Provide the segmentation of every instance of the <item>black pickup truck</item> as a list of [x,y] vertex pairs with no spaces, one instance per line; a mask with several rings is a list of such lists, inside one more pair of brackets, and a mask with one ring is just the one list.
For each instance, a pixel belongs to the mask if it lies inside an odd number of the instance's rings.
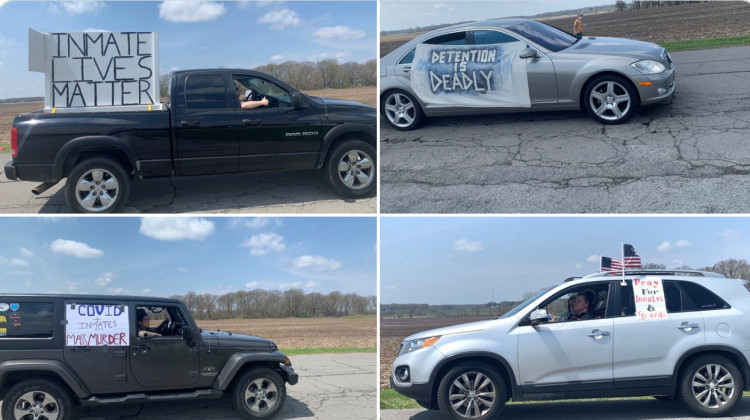
[[[32,192],[39,194],[66,177],[65,197],[70,208],[76,212],[102,213],[118,211],[128,199],[131,180],[158,177],[286,170],[321,169],[330,185],[342,196],[353,198],[370,196],[376,191],[376,108],[355,102],[309,96],[266,74],[247,70],[214,69],[171,72],[169,83],[169,101],[160,110],[134,111],[126,108],[103,112],[90,108],[77,111],[48,109],[19,115],[14,119],[11,130],[12,161],[4,166],[7,179],[43,182]],[[243,109],[242,100],[262,100],[265,96],[269,105],[252,109]]]

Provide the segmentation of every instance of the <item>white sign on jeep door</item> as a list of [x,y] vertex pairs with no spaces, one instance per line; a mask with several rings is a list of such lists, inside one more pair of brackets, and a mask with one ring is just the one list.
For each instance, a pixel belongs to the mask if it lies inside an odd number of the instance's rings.
[[82,347],[99,346],[129,346],[130,324],[128,320],[128,306],[114,305],[71,304],[66,306],[66,346]]
[[652,276],[647,276],[643,279],[637,278],[633,279],[632,283],[635,300],[635,304],[636,316],[640,319],[668,319],[663,282],[660,277]]

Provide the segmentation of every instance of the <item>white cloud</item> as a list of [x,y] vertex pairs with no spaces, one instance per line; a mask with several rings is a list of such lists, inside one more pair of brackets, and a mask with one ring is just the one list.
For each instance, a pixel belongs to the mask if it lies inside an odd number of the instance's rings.
[[215,232],[215,226],[213,222],[202,218],[174,218],[152,217],[143,217],[141,221],[140,234],[164,241],[189,240],[203,240]]
[[317,283],[313,281],[309,281],[305,282],[300,281],[298,282],[294,282],[281,284],[277,287],[281,290],[300,288],[302,288],[310,290],[314,288],[317,284]]
[[341,40],[358,39],[363,37],[366,35],[363,31],[345,26],[334,26],[332,27],[325,27],[315,30],[312,35],[317,38],[324,39],[332,39]]
[[246,283],[245,287],[249,289],[257,288],[259,285],[259,283],[254,281],[255,282],[250,282]]
[[282,55],[273,55],[272,57],[271,55],[271,60],[274,61],[280,61],[285,57]]
[[71,240],[57,239],[51,243],[50,247],[53,252],[78,258],[84,259],[101,257],[105,252],[91,247],[84,243]]
[[247,220],[245,220],[244,226],[250,228],[262,228],[270,224],[271,218],[255,217],[254,218]]
[[0,265],[25,267],[29,266],[29,262],[21,259],[16,258],[12,258],[8,259],[4,257],[0,257]]
[[332,270],[336,270],[342,267],[343,263],[337,260],[325,258],[326,257],[318,256],[305,255],[296,258],[292,262],[292,266],[299,268],[309,268],[316,271]]
[[146,288],[148,289],[143,289],[142,293],[147,294],[151,293],[151,289]]
[[685,247],[691,245],[691,242],[687,240],[682,239],[675,242],[675,247]]
[[74,282],[69,282],[68,281],[67,286],[68,291],[75,291],[76,287],[76,283]]
[[276,233],[260,233],[262,234],[254,235],[240,245],[243,247],[247,247],[251,248],[250,254],[254,256],[261,256],[265,255],[269,252],[282,252],[285,248],[284,238]]
[[585,260],[588,262],[600,262],[600,255],[591,255]]
[[83,32],[110,32],[112,31],[105,29],[91,28],[87,28],[82,31]]
[[676,268],[684,266],[684,262],[682,260],[676,259],[678,260],[673,260],[670,265],[670,268]]
[[576,263],[575,266],[576,269],[580,269],[583,268],[583,264],[581,263]]
[[110,284],[113,280],[115,276],[113,273],[105,273],[100,276],[94,281],[96,285],[101,286],[106,286]]
[[729,240],[738,238],[740,233],[737,229],[731,228],[723,232],[721,235],[725,240]]
[[122,294],[125,290],[125,288],[121,287],[117,288],[113,288],[109,290],[112,293],[118,294]]
[[193,22],[212,21],[226,13],[226,8],[222,3],[211,1],[170,0],[162,3],[159,7],[159,17],[164,20],[172,22]]
[[186,272],[190,271],[186,268],[185,268],[179,267],[181,268],[177,268],[177,271],[182,272]]
[[467,239],[459,239],[453,243],[452,249],[459,251],[476,252],[483,250],[483,244],[479,241],[475,241],[473,242]]
[[71,1],[63,1],[59,3],[70,16],[89,13],[95,13],[104,8],[105,4],[99,1],[77,0]]
[[341,60],[351,55],[351,51],[343,51],[341,52],[324,52],[317,55],[308,56],[308,61],[317,61],[321,60],[332,59]]
[[21,256],[26,257],[24,258],[29,258],[35,255],[34,254],[32,251],[31,251],[21,246],[20,251]]
[[681,240],[678,240],[673,244],[668,241],[665,241],[660,244],[657,248],[658,253],[659,252],[665,252],[673,248],[686,247],[692,244],[691,243],[690,241],[683,239],[679,239]]
[[28,281],[24,283],[24,286],[27,288],[31,287],[33,283],[30,281]]
[[256,22],[270,24],[272,29],[280,30],[290,26],[298,26],[301,22],[298,14],[290,9],[284,8],[280,8],[267,13]]
[[[11,271],[10,274],[22,276],[31,276],[35,275],[31,272],[27,271]],[[29,283],[31,282],[26,282]]]

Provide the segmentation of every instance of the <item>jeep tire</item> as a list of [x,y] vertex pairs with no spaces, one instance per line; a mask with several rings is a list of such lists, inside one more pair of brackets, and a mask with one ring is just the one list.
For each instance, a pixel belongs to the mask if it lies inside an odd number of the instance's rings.
[[110,213],[117,212],[127,200],[129,193],[129,179],[128,175],[119,163],[108,158],[96,157],[84,160],[75,166],[68,175],[65,188],[65,198],[70,209],[76,213]]
[[449,417],[457,420],[474,419],[483,420],[492,419],[498,416],[506,401],[506,393],[504,381],[491,365],[480,362],[463,362],[452,368],[442,379],[439,385],[437,397],[440,410]]
[[66,389],[62,387],[57,383],[46,379],[29,379],[20,382],[11,387],[5,395],[2,407],[2,420],[18,420],[27,418],[37,420],[71,420],[75,419],[74,407],[70,396]]
[[689,409],[700,416],[714,417],[726,415],[741,399],[743,392],[743,379],[742,375],[734,363],[724,357],[716,355],[710,355],[697,358],[687,365],[682,371],[680,379],[680,398]]
[[377,185],[377,175],[376,152],[374,147],[362,140],[345,140],[333,149],[328,158],[325,169],[325,175],[330,185],[341,195],[348,198],[361,198],[370,196],[375,192]]
[[283,407],[286,397],[285,382],[277,372],[269,368],[260,367],[248,370],[238,377],[231,391],[231,397],[235,408],[245,419],[258,419],[271,417]]

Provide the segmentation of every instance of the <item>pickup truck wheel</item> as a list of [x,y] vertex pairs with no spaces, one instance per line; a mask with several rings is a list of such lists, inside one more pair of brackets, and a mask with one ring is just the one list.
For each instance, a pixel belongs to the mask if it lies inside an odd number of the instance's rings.
[[680,391],[680,398],[689,409],[701,416],[723,416],[735,406],[742,397],[743,389],[743,376],[732,361],[720,356],[703,356],[693,361],[682,371]]
[[490,366],[481,362],[465,362],[454,366],[442,379],[438,388],[438,403],[441,411],[451,418],[460,420],[471,419],[485,420],[495,418],[501,411],[506,401],[506,392],[504,382],[497,372]]
[[67,178],[65,194],[67,204],[76,213],[110,213],[118,211],[124,204],[129,194],[129,179],[124,169],[115,161],[105,158],[92,158],[83,161],[73,168]]
[[281,409],[284,404],[286,396],[285,382],[278,373],[269,368],[256,368],[248,371],[238,378],[232,393],[235,409],[247,419],[252,419],[267,418],[272,416]]
[[340,195],[351,198],[360,198],[372,195],[376,188],[376,152],[374,147],[362,140],[350,140],[342,143],[335,148],[328,158],[326,172],[329,183]]
[[55,382],[42,379],[29,379],[12,386],[5,396],[2,407],[2,419],[13,420],[70,420],[74,418],[72,401],[67,391]]

